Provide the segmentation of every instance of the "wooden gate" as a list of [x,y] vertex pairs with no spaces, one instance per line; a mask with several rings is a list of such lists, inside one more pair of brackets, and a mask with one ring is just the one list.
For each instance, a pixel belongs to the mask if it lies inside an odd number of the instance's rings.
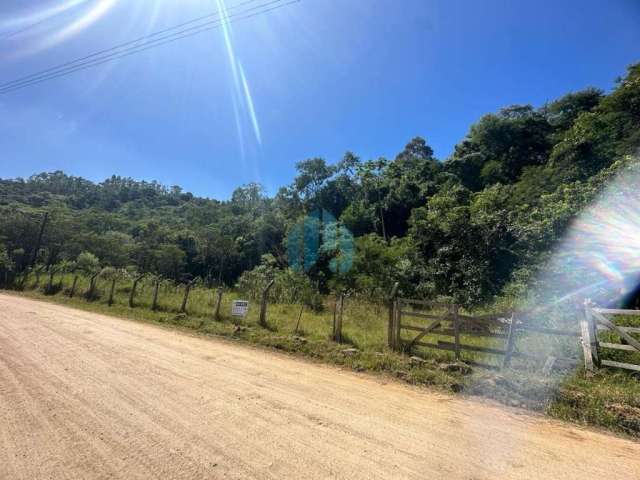
[[[633,337],[632,334],[640,334],[640,327],[616,325],[613,320],[616,317],[625,316],[629,317],[640,316],[640,311],[636,310],[609,309],[596,307],[588,301],[585,304],[585,316],[586,332],[583,326],[583,348],[585,348],[585,367],[592,370],[594,366],[603,366],[616,367],[640,372],[640,365],[632,363],[616,361],[607,359],[601,359],[599,349],[640,353],[640,341]],[[620,337],[620,343],[600,341],[598,332],[609,331]]]
[[[415,346],[449,351],[453,353],[456,360],[462,360],[462,351],[467,351],[500,357],[496,364],[483,363],[468,359],[463,360],[467,363],[490,368],[503,368],[509,366],[513,358],[544,361],[544,370],[549,371],[555,367],[574,366],[580,361],[576,358],[535,354],[519,351],[516,344],[519,332],[534,332],[538,334],[573,337],[577,339],[581,336],[578,331],[564,330],[542,327],[528,321],[532,312],[515,312],[481,315],[468,315],[461,313],[459,306],[455,304],[402,298],[397,298],[393,301],[390,320],[389,344],[395,351],[409,351]],[[481,345],[465,343],[465,337],[480,338]],[[403,338],[403,332],[411,332],[411,338]],[[418,310],[431,309],[430,314]],[[428,336],[437,340],[426,341]]]

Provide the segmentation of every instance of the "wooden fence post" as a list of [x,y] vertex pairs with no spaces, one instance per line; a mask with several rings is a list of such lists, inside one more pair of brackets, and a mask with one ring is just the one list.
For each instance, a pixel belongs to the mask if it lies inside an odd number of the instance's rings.
[[297,320],[297,322],[294,330],[294,334],[298,334],[301,320],[304,308],[304,304],[302,304],[299,313]]
[[27,267],[24,271],[20,284],[20,289],[24,290],[26,288],[26,284],[28,280],[28,277],[31,271],[29,267]]
[[271,280],[264,289],[262,293],[261,303],[259,317],[259,324],[264,327],[268,326],[267,325],[267,317],[266,319],[267,309],[268,293],[274,283],[274,280]]
[[45,294],[49,295],[53,294],[54,287],[53,285],[54,281],[54,277],[57,271],[54,267],[50,267],[48,280],[46,285],[44,291]]
[[337,295],[336,295],[333,312],[333,321],[332,326],[331,339],[335,338],[334,337],[334,333],[336,329],[336,324],[338,305],[339,299]]
[[70,298],[73,298],[75,292],[78,279],[78,274],[74,275],[74,276],[72,284],[69,295]]
[[585,304],[585,316],[589,330],[590,349],[594,364],[595,367],[599,367],[600,363],[598,349],[597,324],[592,311],[593,306],[590,300]]
[[93,295],[94,297],[96,283],[99,272],[94,274],[94,275],[90,277],[90,285],[88,291],[86,292],[86,296],[87,300],[89,300],[93,299]]
[[128,304],[130,308],[134,308],[135,304],[134,303],[134,299],[136,291],[137,286],[139,282],[144,276],[145,275],[139,275],[139,276],[135,278],[130,292]]
[[160,281],[159,279],[156,279],[154,286],[153,298],[152,303],[152,311],[156,311],[157,309],[158,297]]
[[394,340],[395,350],[399,352],[402,351],[402,345],[401,332],[402,324],[401,326],[402,318],[402,311],[401,309],[402,305],[402,301],[397,297],[394,302]]
[[515,340],[516,328],[516,322],[515,313],[512,313],[510,321],[509,327],[506,344],[504,357],[503,358],[502,369],[506,368],[509,366],[513,350]]
[[218,288],[216,292],[216,301],[214,311],[214,319],[219,321],[220,319],[220,311],[223,294],[223,292],[222,288]]
[[585,365],[585,369],[590,372],[594,371],[594,366],[593,355],[591,347],[592,343],[591,338],[591,329],[588,318],[591,316],[589,299],[584,302],[584,310],[580,320],[582,339],[582,345]]
[[395,315],[394,310],[395,300],[397,296],[399,286],[399,282],[395,282],[393,286],[390,294],[388,300],[388,344],[389,348],[394,349],[394,323]]
[[116,282],[116,278],[113,278],[112,281],[111,285],[110,290],[108,301],[108,306],[112,306],[114,301],[114,294]]
[[181,306],[180,311],[180,313],[186,313],[186,311],[188,299],[189,294],[193,284],[194,284],[195,280],[190,281],[192,282],[187,283],[185,288],[185,292]]
[[53,289],[53,279],[55,272],[55,271],[52,267],[49,272],[49,277],[45,293],[51,293]]
[[344,305],[344,299],[345,295],[342,291],[337,302],[336,301],[335,318],[333,336],[333,340],[338,343],[342,343],[342,325]]
[[456,304],[452,304],[452,311],[454,326],[455,358],[456,361],[460,361],[460,327],[459,310],[459,306]]

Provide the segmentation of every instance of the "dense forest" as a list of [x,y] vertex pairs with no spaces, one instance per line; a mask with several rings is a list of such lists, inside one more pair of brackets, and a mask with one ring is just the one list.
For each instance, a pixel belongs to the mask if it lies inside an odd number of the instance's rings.
[[[609,93],[591,88],[566,95],[537,109],[530,105],[512,105],[478,119],[447,159],[438,160],[424,138],[414,137],[394,158],[363,159],[349,151],[337,163],[314,157],[297,163],[295,179],[270,198],[257,183],[237,188],[228,201],[199,198],[179,188],[114,176],[99,184],[58,172],[37,174],[28,179],[0,179],[0,271],[11,277],[30,268],[100,269],[105,267],[131,273],[151,273],[179,281],[196,278],[231,285],[274,276],[302,282],[321,292],[343,287],[380,299],[397,280],[405,293],[427,298],[449,296],[466,305],[483,305],[502,295],[517,295],[531,282],[572,219],[593,200],[602,187],[622,167],[638,161],[634,156],[640,146],[640,64],[632,65]],[[335,252],[324,251],[315,267],[304,273],[289,270],[286,240],[303,215],[318,210],[328,211],[355,235],[355,256],[350,271],[335,273],[328,267]],[[45,212],[48,216],[40,236]]]

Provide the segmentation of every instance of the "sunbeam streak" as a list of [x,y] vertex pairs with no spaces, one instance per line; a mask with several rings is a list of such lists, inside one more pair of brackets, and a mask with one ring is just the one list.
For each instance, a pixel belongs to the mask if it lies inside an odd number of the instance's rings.
[[258,143],[261,144],[262,142],[260,129],[252,97],[246,76],[243,69],[242,64],[238,61],[238,65],[243,88],[248,108],[254,130]]
[[62,4],[26,13],[4,21],[0,25],[0,30],[6,31],[5,35],[0,34],[0,39],[7,41],[11,44],[13,41],[15,47],[8,56],[14,57],[41,52],[59,44],[68,39],[75,36],[97,22],[117,4],[119,0],[71,0]]
[[58,5],[34,11],[0,21],[0,31],[13,29],[14,30],[0,34],[0,38],[7,38],[24,32],[32,27],[34,27],[79,5],[86,3],[91,0],[69,0]]
[[261,145],[262,139],[253,99],[251,95],[249,85],[242,67],[241,63],[235,53],[232,37],[233,35],[225,2],[224,0],[216,0],[218,9],[221,13],[222,21],[222,29],[226,48],[229,59],[233,80],[234,94],[234,108],[239,138],[243,136],[240,129],[242,111],[239,109],[245,109],[250,118],[256,140]]

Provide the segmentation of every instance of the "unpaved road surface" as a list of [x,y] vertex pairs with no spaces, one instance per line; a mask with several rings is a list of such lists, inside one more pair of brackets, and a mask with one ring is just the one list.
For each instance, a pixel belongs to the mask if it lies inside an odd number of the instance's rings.
[[0,294],[0,479],[42,479],[147,478],[170,479],[336,478],[353,479],[640,479],[640,444],[478,402],[453,397],[314,364],[224,341],[202,339],[156,327]]

